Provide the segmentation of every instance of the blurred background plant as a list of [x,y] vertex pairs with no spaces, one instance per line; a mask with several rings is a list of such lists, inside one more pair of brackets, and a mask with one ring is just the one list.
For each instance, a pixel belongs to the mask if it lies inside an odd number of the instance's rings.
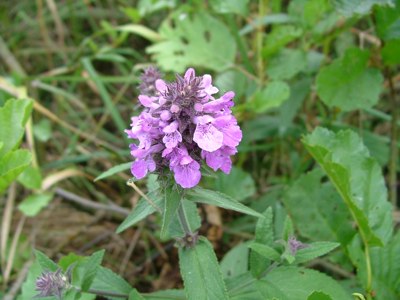
[[[50,262],[45,257],[33,263],[32,247],[58,262],[63,271],[74,261],[86,272],[84,255],[114,271],[101,267],[103,281],[119,287],[121,293],[130,293],[129,283],[143,293],[182,288],[182,280],[176,267],[178,255],[172,241],[159,239],[161,217],[157,215],[128,222],[137,225],[118,235],[114,232],[142,195],[155,186],[151,178],[136,183],[138,192],[125,184],[130,177],[128,141],[123,130],[128,127],[131,115],[140,113],[137,97],[140,74],[145,67],[155,64],[170,79],[192,66],[200,73],[211,73],[220,92],[234,90],[236,94],[234,112],[242,126],[243,138],[231,175],[220,174],[202,181],[204,187],[227,194],[261,213],[271,206],[276,240],[283,239],[287,228],[287,215],[292,219],[293,233],[306,243],[325,241],[340,243],[340,247],[327,256],[307,262],[308,266],[332,276],[349,292],[364,291],[378,299],[400,299],[400,237],[396,229],[398,225],[399,117],[400,1],[396,0],[291,0],[263,0],[155,1],[151,0],[125,1],[50,0],[20,1],[3,0],[0,4],[0,144],[1,254],[0,297],[30,299],[34,280]],[[252,294],[235,294],[235,280],[247,272],[249,263],[247,241],[254,239],[259,243],[267,243],[254,236],[257,219],[209,205],[199,208],[204,220],[199,231],[210,240],[221,262],[220,266],[232,299],[243,299]],[[319,131],[302,139],[307,132],[311,132],[317,125],[329,128],[333,132]],[[79,279],[87,286],[94,282],[90,275],[82,275]],[[264,285],[258,284],[258,288],[265,297],[273,293]],[[183,294],[170,292],[170,299],[185,299]],[[283,283],[275,288],[290,296]],[[388,196],[380,174],[381,167],[386,181]],[[347,179],[343,169],[355,173]],[[345,131],[333,134],[342,129],[351,129],[358,134]],[[292,279],[292,286],[305,285]],[[18,150],[20,139],[26,150]],[[290,283],[290,272],[283,275]],[[53,264],[49,271],[57,271]]]

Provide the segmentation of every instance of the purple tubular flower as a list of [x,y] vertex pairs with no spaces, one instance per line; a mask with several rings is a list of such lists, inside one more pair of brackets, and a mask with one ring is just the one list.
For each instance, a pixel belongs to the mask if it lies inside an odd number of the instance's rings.
[[174,82],[166,82],[160,78],[160,73],[154,68],[144,72],[140,88],[141,94],[138,99],[144,109],[140,115],[132,118],[131,128],[126,131],[128,137],[138,142],[130,145],[131,154],[135,159],[131,168],[132,174],[138,179],[145,177],[148,172],[160,171],[164,168],[169,168],[173,173],[176,182],[183,188],[191,188],[197,185],[201,178],[200,164],[202,160],[215,171],[220,170],[229,174],[232,165],[231,156],[237,153],[236,149],[242,138],[242,133],[232,112],[234,92],[230,91],[218,98],[214,96],[219,90],[212,85],[212,79],[211,75],[196,76],[194,69],[189,68],[183,77],[177,75]]

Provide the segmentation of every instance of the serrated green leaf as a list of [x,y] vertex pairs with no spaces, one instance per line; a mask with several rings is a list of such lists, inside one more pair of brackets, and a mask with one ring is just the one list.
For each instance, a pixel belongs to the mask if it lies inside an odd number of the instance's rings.
[[185,291],[183,290],[163,290],[161,291],[157,291],[152,293],[146,294],[145,295],[145,299],[148,300],[174,300],[187,300],[186,296],[185,295]]
[[316,291],[314,292],[308,296],[307,300],[335,300],[333,299],[328,295],[324,293],[319,291]]
[[229,299],[216,256],[210,243],[205,239],[201,238],[195,246],[191,248],[179,248],[179,262],[181,271],[188,300],[200,300]]
[[[255,242],[262,245],[272,246],[274,239],[273,217],[272,208],[268,207],[263,214],[263,217],[258,219],[256,226],[255,235]],[[256,277],[260,276],[263,271],[267,268],[270,263],[269,258],[265,259],[266,256],[256,252],[251,251],[249,260],[251,273]]]
[[276,80],[282,80],[289,79],[293,77],[306,68],[307,64],[307,60],[305,52],[299,49],[289,49],[283,48],[279,53],[272,57],[267,66],[267,73],[271,79]]
[[102,179],[109,177],[117,173],[122,172],[126,170],[130,169],[132,163],[130,162],[128,163],[126,163],[115,166],[104,172],[94,179],[95,182]]
[[[120,225],[115,232],[120,233],[128,228],[133,226],[145,218],[149,215],[155,212],[156,210],[152,205],[148,203],[146,199],[141,198],[138,203],[133,210],[129,215]],[[157,190],[148,193],[147,196],[160,208],[163,201],[163,198],[159,195],[159,191]]]
[[59,268],[57,264],[49,258],[42,252],[38,250],[34,250],[35,255],[36,259],[42,269],[42,271],[49,271],[54,272],[58,270]]
[[307,300],[308,296],[315,291],[321,291],[333,299],[347,300],[351,300],[353,299],[350,293],[343,289],[336,281],[324,274],[317,271],[303,268],[291,267],[278,267],[267,274],[265,278],[260,281],[265,289],[269,290],[268,297],[277,297],[279,300],[282,294],[286,296],[288,300]]
[[367,149],[363,144],[358,135],[350,130],[341,131],[336,134],[324,128],[316,128],[313,133],[303,138],[303,142],[307,149],[325,171],[346,204],[357,224],[363,238],[371,246],[381,246],[388,241],[392,233],[392,223],[391,206],[387,199],[387,192],[379,164],[370,156]]
[[141,295],[140,294],[136,289],[133,289],[129,294],[129,299],[127,300],[144,300],[145,298]]
[[164,194],[164,206],[163,217],[162,221],[161,232],[160,234],[162,239],[163,239],[167,238],[168,234],[168,229],[172,222],[175,220],[175,222],[179,222],[177,217],[176,216],[178,210],[180,205],[184,204],[181,204],[182,198],[178,190],[176,190],[170,187],[165,189]]
[[[223,70],[231,66],[234,61],[236,50],[236,44],[234,39],[225,24],[205,12],[201,12],[191,17],[187,16],[183,19],[179,18],[174,19],[175,27],[173,27],[166,21],[161,27],[160,34],[164,40],[149,47],[147,51],[153,55],[159,66],[163,69],[182,73],[187,66],[196,66],[205,67],[217,71]],[[224,45],[224,51],[221,51],[221,45]]]
[[31,161],[31,153],[26,150],[19,149],[14,151],[13,151],[6,154],[0,158],[0,194],[28,167]]
[[374,5],[384,6],[386,5],[393,6],[394,4],[392,0],[333,0],[332,2],[336,10],[340,13],[348,17],[355,15],[363,15],[368,14]]
[[97,272],[101,265],[105,251],[106,250],[101,250],[91,255],[83,265],[83,272],[81,282],[81,290],[85,292],[89,290],[93,281],[96,276]]
[[40,169],[36,167],[30,166],[29,166],[20,174],[18,178],[18,182],[25,186],[26,188],[31,189],[35,189],[37,190],[41,188],[42,182],[42,177]]
[[220,207],[233,210],[250,215],[257,217],[262,217],[262,215],[250,208],[245,206],[229,196],[218,192],[205,189],[198,187],[189,190],[187,194],[187,199],[194,202],[214,205]]
[[296,229],[300,232],[301,235],[313,241],[325,240],[330,241],[339,241],[344,245],[348,244],[356,233],[352,225],[352,221],[350,213],[333,186],[329,183],[322,183],[324,172],[318,168],[302,176],[294,182],[286,192],[282,200],[295,225]]
[[263,113],[272,108],[278,107],[285,101],[289,98],[290,94],[290,89],[288,85],[284,82],[280,81],[273,81],[268,83],[268,85],[261,91],[257,92],[248,104],[249,108],[250,108],[255,112],[259,113]]
[[42,193],[38,194],[35,194],[31,195],[26,198],[18,205],[18,209],[22,212],[27,216],[32,217],[37,215],[43,208],[47,206],[49,202],[53,199],[53,194],[51,193]]
[[367,64],[369,57],[369,52],[361,50],[357,48],[350,48],[346,50],[344,57],[336,60],[329,65],[321,69],[317,77],[316,82],[317,93],[323,102],[330,107],[338,107],[345,111],[349,111],[357,109],[370,108],[378,102],[380,94],[383,88],[383,77],[378,69],[368,68]]
[[224,278],[234,277],[246,272],[248,268],[248,259],[249,249],[247,243],[241,243],[231,249],[223,258],[220,263],[220,268]]
[[300,249],[296,252],[295,258],[295,262],[298,263],[303,263],[324,255],[330,252],[336,248],[340,245],[339,243],[331,242],[313,242],[315,243],[308,244],[306,248]]
[[270,246],[267,245],[254,242],[249,245],[249,249],[250,248],[262,256],[268,259],[269,260],[275,261],[279,261],[281,256],[275,249]]
[[131,285],[127,282],[121,277],[110,270],[106,268],[100,266],[97,271],[96,275],[91,286],[91,289],[115,292],[123,294],[129,295],[132,289]]
[[379,297],[379,299],[390,300],[395,300],[400,299],[400,232],[397,233],[384,248],[371,248],[371,260],[373,276],[373,289]]
[[0,158],[10,151],[16,148],[19,144],[23,136],[24,132],[24,127],[31,113],[33,105],[33,101],[26,99],[9,99],[3,107],[0,107],[0,140],[3,144],[3,146],[0,150]]

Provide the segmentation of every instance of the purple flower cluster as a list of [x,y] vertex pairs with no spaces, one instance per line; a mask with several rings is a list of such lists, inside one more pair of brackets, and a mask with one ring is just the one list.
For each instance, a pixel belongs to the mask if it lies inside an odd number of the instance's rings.
[[[145,177],[148,172],[161,171],[165,168],[169,168],[173,173],[176,182],[184,188],[192,188],[198,184],[201,177],[200,164],[202,159],[215,171],[219,169],[226,173],[230,172],[232,164],[230,157],[237,152],[236,148],[241,140],[242,133],[231,110],[234,94],[231,90],[217,99],[212,95],[218,93],[218,89],[212,85],[212,79],[210,75],[196,76],[194,71],[191,67],[186,72],[183,78],[177,74],[175,82],[168,83],[159,78],[159,72],[153,69],[146,71],[142,77],[141,92],[139,100],[144,107],[143,112],[138,116],[132,117],[131,129],[126,130],[128,137],[137,140],[139,144],[130,144],[132,157],[136,158],[131,167],[132,174],[138,179]],[[153,81],[155,88],[150,88]]]
[[62,297],[63,290],[68,287],[69,283],[68,282],[68,277],[63,274],[59,268],[56,272],[51,272],[47,271],[42,273],[36,281],[36,291],[41,292],[35,297],[44,297],[55,296],[59,299],[63,298]]

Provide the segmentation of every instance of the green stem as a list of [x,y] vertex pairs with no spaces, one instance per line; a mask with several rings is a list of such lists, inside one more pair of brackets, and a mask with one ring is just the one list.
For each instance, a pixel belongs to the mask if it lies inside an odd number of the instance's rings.
[[[129,298],[129,296],[128,294],[124,294],[115,292],[98,290],[94,289],[90,289],[86,292],[88,293],[100,296],[109,297],[119,298],[123,298],[125,299]],[[82,292],[82,291],[80,288],[76,287],[74,287],[77,291]]]
[[390,93],[389,93],[391,104],[392,109],[391,128],[390,153],[389,172],[389,197],[394,209],[398,208],[397,207],[397,170],[398,158],[399,154],[397,146],[398,132],[397,121],[398,123],[398,108],[396,98],[396,93],[392,78],[392,73],[388,68],[386,71],[386,76],[388,80]]
[[182,199],[179,206],[178,211],[178,217],[182,228],[186,236],[191,235],[193,234],[190,228],[185,212],[183,208],[183,202],[182,204],[183,199]]
[[[262,25],[259,25],[258,28],[256,36],[256,40],[257,66],[257,74],[261,84],[261,87],[264,81],[264,64],[262,52],[263,44],[264,29]],[[266,10],[268,6],[268,0],[259,0],[259,4],[258,11],[260,21],[264,16],[266,14]]]

